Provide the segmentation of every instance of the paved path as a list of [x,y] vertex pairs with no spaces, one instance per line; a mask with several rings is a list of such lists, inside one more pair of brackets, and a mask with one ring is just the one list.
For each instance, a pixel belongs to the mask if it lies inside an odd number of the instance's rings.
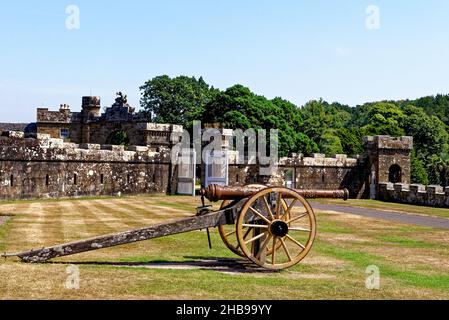
[[351,214],[372,218],[385,220],[399,222],[407,224],[419,225],[420,226],[437,228],[442,229],[449,229],[449,219],[433,217],[429,217],[409,214],[377,210],[358,207],[353,207],[336,205],[328,204],[322,204],[314,203],[313,206],[314,209],[332,211]]

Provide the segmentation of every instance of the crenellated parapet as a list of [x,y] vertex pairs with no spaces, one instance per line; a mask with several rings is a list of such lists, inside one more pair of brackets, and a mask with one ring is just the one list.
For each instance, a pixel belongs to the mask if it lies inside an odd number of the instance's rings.
[[170,149],[162,147],[158,148],[153,148],[141,146],[106,145],[94,144],[82,144],[68,143],[61,139],[55,139],[46,134],[38,134],[33,137],[25,137],[24,132],[3,131],[0,137],[0,160],[4,160],[11,159],[23,161],[83,161],[87,162],[91,161],[98,162],[139,162],[146,163],[163,162],[168,163],[170,160]]
[[365,147],[372,149],[396,150],[413,150],[413,137],[407,136],[400,137],[382,136],[366,136],[364,140]]
[[449,187],[444,188],[444,187],[436,185],[425,186],[421,184],[405,184],[399,183],[395,184],[394,183],[379,183],[379,200],[390,202],[437,207],[442,207],[449,208]]
[[[360,159],[358,158],[351,158],[344,154],[339,154],[332,157],[327,157],[323,154],[313,154],[310,156],[305,157],[303,154],[293,154],[289,157],[283,157],[279,159],[278,165],[281,167],[324,167],[343,168],[356,167]],[[237,165],[239,160],[239,153],[236,151],[228,151],[229,159],[229,163],[232,165]],[[246,157],[245,161],[248,163],[248,159]]]
[[36,134],[28,136],[21,132],[3,131],[0,135],[0,199],[52,198],[126,194],[168,193],[176,182],[172,181],[173,167],[170,160],[170,149],[165,147],[154,148],[139,146],[131,146],[65,143],[62,139],[55,139],[45,134]]

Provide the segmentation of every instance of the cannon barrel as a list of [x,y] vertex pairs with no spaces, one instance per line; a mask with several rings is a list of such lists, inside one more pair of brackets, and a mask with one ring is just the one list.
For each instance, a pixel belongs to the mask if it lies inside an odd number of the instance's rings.
[[[257,186],[235,187],[227,187],[216,185],[211,185],[206,188],[201,190],[201,195],[208,199],[209,201],[214,202],[222,201],[227,200],[238,200],[246,198],[253,196],[263,189],[267,188],[267,186]],[[326,198],[333,199],[341,199],[348,200],[349,196],[349,191],[346,189],[339,190],[294,190],[303,197],[307,199],[322,199]]]

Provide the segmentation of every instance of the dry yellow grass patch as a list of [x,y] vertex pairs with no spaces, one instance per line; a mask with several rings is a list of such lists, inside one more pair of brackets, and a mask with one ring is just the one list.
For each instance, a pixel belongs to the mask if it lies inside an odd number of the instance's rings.
[[[414,299],[449,298],[449,289],[437,282],[449,271],[448,233],[430,229],[416,231],[411,226],[333,212],[318,212],[318,236],[315,248],[302,264],[288,271],[278,273],[242,272],[238,269],[189,268],[189,263],[204,259],[235,258],[221,242],[217,233],[213,233],[214,250],[208,251],[205,233],[200,231],[91,252],[61,259],[52,264],[29,265],[12,260],[0,261],[0,299],[218,299],[223,298],[250,299]],[[5,251],[12,252],[24,250],[147,226],[151,224],[174,220],[193,215],[200,200],[187,197],[144,196],[128,198],[19,202],[0,205],[0,215],[14,213],[14,217],[6,225],[0,226],[0,241]],[[377,264],[381,267],[382,287],[378,292],[365,289],[366,274],[365,270],[371,264]],[[68,278],[67,267],[75,263],[80,271],[80,290],[69,290],[64,286]],[[434,278],[420,280],[406,276],[403,269],[415,272],[425,271],[426,265]],[[155,264],[162,262],[170,269],[146,268],[148,262]]]

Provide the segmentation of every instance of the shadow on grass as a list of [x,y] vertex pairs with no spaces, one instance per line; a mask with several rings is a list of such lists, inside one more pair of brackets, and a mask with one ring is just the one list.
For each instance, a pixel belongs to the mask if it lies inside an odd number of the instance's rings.
[[279,272],[264,269],[259,267],[247,260],[243,259],[220,258],[212,257],[188,257],[184,257],[188,261],[167,261],[163,260],[144,262],[116,262],[112,261],[96,262],[89,261],[83,262],[48,262],[48,264],[63,265],[99,266],[124,267],[146,268],[150,269],[183,270],[189,270],[193,269],[223,272],[248,274],[249,273],[272,273]]

